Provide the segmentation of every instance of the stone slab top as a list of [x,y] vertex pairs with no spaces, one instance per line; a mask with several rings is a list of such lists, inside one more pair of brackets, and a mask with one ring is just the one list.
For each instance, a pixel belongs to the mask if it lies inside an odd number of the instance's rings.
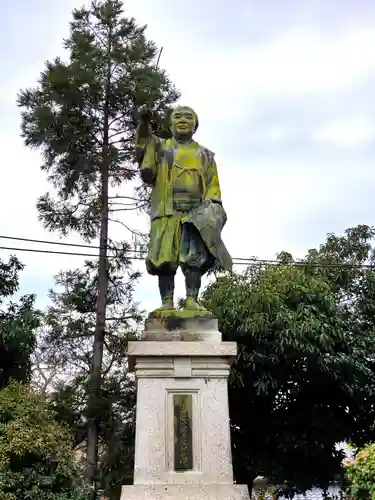
[[205,309],[201,310],[197,309],[198,310],[180,309],[163,309],[161,308],[149,313],[148,318],[153,319],[159,318],[157,319],[176,318],[205,318],[203,317],[210,318],[214,318],[213,313]]
[[243,485],[229,484],[203,484],[165,484],[143,485],[130,485],[122,487],[121,500],[250,500],[247,486]]
[[198,316],[200,315],[191,316],[182,314],[190,311],[183,311],[175,310],[173,315],[161,317],[155,317],[149,316],[145,323],[145,327],[144,334],[164,331],[167,332],[186,332],[191,334],[196,333],[218,331],[218,323],[217,319],[211,316]]
[[220,357],[235,357],[237,353],[237,344],[234,342],[226,342],[174,341],[155,341],[151,342],[147,341],[130,341],[128,344],[128,357],[183,357],[209,357],[213,356]]

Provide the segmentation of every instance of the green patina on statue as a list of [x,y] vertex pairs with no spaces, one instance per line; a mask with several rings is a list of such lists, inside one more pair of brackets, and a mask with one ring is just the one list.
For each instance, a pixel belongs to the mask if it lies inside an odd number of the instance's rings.
[[185,277],[186,289],[186,298],[184,309],[177,314],[185,316],[211,315],[197,300],[203,275],[217,264],[221,269],[228,270],[232,269],[232,260],[221,239],[221,232],[226,220],[226,214],[221,203],[221,194],[214,154],[193,140],[193,135],[198,127],[198,117],[194,110],[188,107],[177,107],[171,114],[170,124],[172,135],[171,139],[161,139],[153,134],[150,123],[152,115],[148,108],[142,107],[139,111],[140,118],[136,136],[136,153],[142,180],[152,187],[151,206],[151,223],[149,249],[146,261],[147,270],[149,274],[158,276],[162,306],[151,314],[158,316],[166,316],[176,314],[173,301],[175,275],[179,265]]

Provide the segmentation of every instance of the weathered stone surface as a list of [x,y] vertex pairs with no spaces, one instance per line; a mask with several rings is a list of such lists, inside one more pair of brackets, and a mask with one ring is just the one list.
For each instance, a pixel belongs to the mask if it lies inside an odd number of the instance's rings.
[[243,485],[217,484],[181,485],[167,485],[157,484],[155,485],[145,485],[123,486],[122,491],[121,500],[211,500],[249,500],[249,495],[247,487]]
[[[231,454],[227,384],[226,377],[217,378],[213,370],[213,377],[208,372],[207,377],[173,378],[155,377],[151,372],[149,377],[138,377],[135,455],[134,484],[140,485],[149,484],[233,484]],[[181,472],[175,471],[174,410],[174,395],[192,395],[192,420],[193,470]]]
[[178,309],[172,308],[174,309],[161,309],[161,308],[149,313],[149,318],[171,318],[175,317],[182,318],[194,318],[205,317],[209,318],[213,316],[212,312],[207,310],[201,310]]
[[[131,341],[128,345],[128,356],[129,370],[133,371],[136,363],[148,359],[157,366],[163,366],[169,363],[172,363],[174,358],[192,358],[213,359],[211,360],[225,358],[228,365],[233,361],[237,353],[237,345],[233,342],[199,342],[195,341],[191,342],[172,342],[168,341],[156,341],[152,342],[146,341]],[[167,376],[165,370],[162,376]]]
[[131,341],[128,345],[129,370],[135,372],[137,383],[137,399],[134,486],[123,486],[121,500],[249,500],[248,487],[233,484],[227,381],[231,364],[237,353],[237,345],[233,342],[222,342],[215,318],[188,318],[175,316],[167,318],[149,318],[146,325],[145,336],[147,340]]
[[191,317],[184,315],[184,311],[175,311],[176,314],[159,318],[150,316],[146,321],[145,325],[145,329],[140,340],[165,341],[170,340],[193,341],[221,342],[221,335],[218,329],[218,324],[217,319],[211,316],[195,316]]
[[[135,363],[135,372],[138,388],[137,397],[136,435],[134,481],[134,485],[171,484],[210,484],[215,483],[229,485],[233,484],[233,476],[231,458],[227,381],[231,361],[236,355],[236,344],[229,342],[216,343],[200,342],[139,342],[129,342],[129,351]],[[174,405],[176,396],[188,396],[191,401],[190,413],[191,418],[193,469],[182,472],[175,470],[175,446],[176,426]]]

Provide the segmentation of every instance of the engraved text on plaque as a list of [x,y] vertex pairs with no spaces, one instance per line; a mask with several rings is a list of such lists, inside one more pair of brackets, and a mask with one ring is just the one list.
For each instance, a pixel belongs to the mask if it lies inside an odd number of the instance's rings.
[[192,429],[192,394],[173,394],[174,418],[174,471],[187,471],[193,469],[193,452]]

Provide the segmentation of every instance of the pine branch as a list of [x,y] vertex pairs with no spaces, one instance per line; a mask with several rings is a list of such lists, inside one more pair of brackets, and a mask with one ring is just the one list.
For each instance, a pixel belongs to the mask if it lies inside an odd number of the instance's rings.
[[115,317],[110,317],[105,319],[108,321],[118,321],[123,322],[127,320],[130,320],[134,318],[134,315],[127,315],[129,316]]
[[139,210],[143,208],[148,207],[148,203],[146,203],[136,206],[134,206],[126,208],[112,209],[110,209],[110,212],[121,212],[128,211]]
[[121,225],[125,228],[130,232],[136,236],[140,237],[141,238],[147,238],[147,234],[145,233],[141,233],[137,231],[132,229],[126,224],[122,221],[120,221],[116,219],[109,218],[109,221],[114,222],[115,222]]
[[143,199],[128,196],[124,196],[117,195],[113,196],[109,196],[109,199],[125,199],[137,201],[141,202],[142,200]]

